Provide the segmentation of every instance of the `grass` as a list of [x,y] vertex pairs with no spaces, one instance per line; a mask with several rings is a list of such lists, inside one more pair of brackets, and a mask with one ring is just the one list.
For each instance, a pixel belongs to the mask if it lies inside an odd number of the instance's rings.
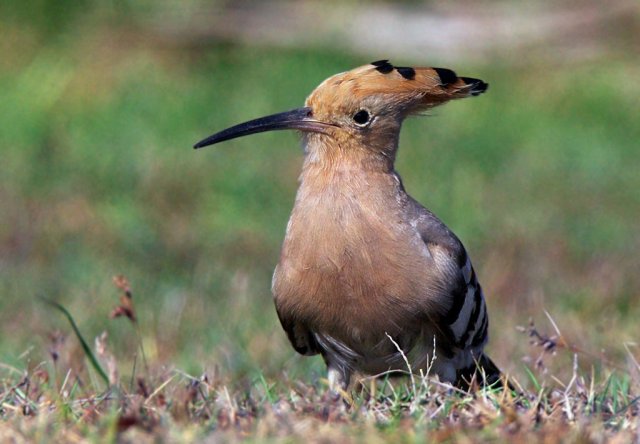
[[[210,440],[290,441],[309,440],[316,442],[376,442],[390,440],[401,442],[515,440],[538,440],[547,442],[620,440],[628,442],[637,436],[638,413],[637,378],[615,372],[602,377],[580,371],[578,357],[561,336],[547,336],[532,325],[522,331],[532,338],[532,349],[541,353],[535,365],[528,369],[529,389],[513,380],[519,390],[513,392],[487,388],[469,393],[452,388],[422,374],[410,379],[385,376],[361,379],[353,391],[342,398],[330,394],[325,380],[310,382],[282,376],[270,382],[262,372],[243,382],[231,381],[217,371],[190,375],[176,368],[153,368],[127,380],[118,378],[117,364],[104,336],[96,340],[100,360],[111,368],[108,386],[93,378],[85,379],[71,369],[61,364],[73,348],[50,349],[51,359],[25,372],[5,366],[15,376],[5,378],[0,393],[0,410],[6,427],[0,429],[2,440],[77,440],[135,442]],[[556,379],[555,388],[544,383],[545,362],[556,354],[574,355],[571,377],[567,382]],[[88,359],[96,359],[88,352]]]
[[[359,56],[319,50],[279,50],[223,44],[198,47],[158,42],[130,22],[116,26],[109,13],[94,4],[80,21],[58,14],[56,23],[29,22],[27,13],[3,14],[3,56],[0,60],[0,147],[0,440],[126,441],[145,440],[399,441],[632,440],[638,433],[637,297],[640,292],[637,220],[640,198],[637,104],[639,68],[634,58],[613,54],[604,59],[560,65],[534,61],[512,65],[492,60],[481,66],[450,66],[462,74],[483,78],[492,85],[487,95],[434,110],[431,117],[408,120],[403,131],[398,166],[407,189],[436,213],[459,235],[470,252],[487,297],[492,321],[489,354],[520,385],[519,395],[499,392],[458,393],[428,378],[366,380],[350,394],[351,403],[334,400],[328,393],[321,359],[295,356],[278,324],[268,288],[294,194],[301,161],[296,135],[281,133],[259,135],[195,153],[190,145],[211,132],[254,117],[299,106],[307,94],[327,76],[370,60]],[[55,300],[68,311],[109,380],[107,385],[90,363],[68,320],[40,298]],[[112,275],[127,275],[135,298],[135,323],[127,316],[126,291],[112,284]],[[398,61],[404,64],[439,64],[427,59]],[[116,306],[124,316],[110,318]]]

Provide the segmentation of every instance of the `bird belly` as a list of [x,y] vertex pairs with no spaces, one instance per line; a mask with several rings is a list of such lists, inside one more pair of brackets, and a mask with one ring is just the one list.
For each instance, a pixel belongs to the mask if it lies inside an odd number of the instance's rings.
[[[342,242],[335,238],[330,251],[315,243],[314,249],[301,254],[292,254],[291,250],[284,252],[274,275],[274,294],[277,304],[295,312],[297,318],[303,319],[315,327],[334,332],[344,333],[348,336],[367,342],[378,338],[369,338],[374,333],[376,337],[386,332],[392,334],[412,328],[411,321],[416,311],[416,294],[421,292],[420,283],[421,279],[406,268],[414,268],[418,258],[402,261],[397,258],[380,253],[382,241],[364,242],[358,246],[351,240]],[[405,266],[404,262],[410,262],[412,267]]]
[[[392,370],[406,370],[405,356],[411,355],[415,364],[423,366],[425,359],[424,349],[433,345],[433,325],[424,317],[429,311],[428,289],[423,286],[425,274],[434,268],[431,257],[421,251],[423,244],[418,237],[415,242],[410,236],[387,230],[372,230],[368,227],[355,230],[351,227],[332,234],[330,243],[317,240],[304,244],[289,236],[285,241],[280,262],[274,274],[273,291],[278,313],[296,321],[314,335],[324,354],[334,354],[355,370],[371,374]],[[419,343],[421,353],[411,353]],[[367,231],[369,236],[352,234]]]

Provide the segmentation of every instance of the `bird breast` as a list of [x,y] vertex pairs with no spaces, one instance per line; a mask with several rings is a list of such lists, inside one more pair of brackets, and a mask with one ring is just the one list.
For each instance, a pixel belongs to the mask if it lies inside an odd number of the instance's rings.
[[437,273],[432,256],[416,230],[403,214],[406,198],[396,178],[390,174],[379,174],[361,178],[352,176],[344,182],[334,177],[328,186],[325,180],[321,190],[303,179],[287,229],[279,263],[274,274],[273,291],[278,310],[306,324],[311,331],[329,332],[335,337],[349,342],[355,338],[364,342],[377,341],[384,333],[395,334],[421,328],[416,316],[437,308],[437,302],[429,299],[430,290],[424,287],[427,273]]

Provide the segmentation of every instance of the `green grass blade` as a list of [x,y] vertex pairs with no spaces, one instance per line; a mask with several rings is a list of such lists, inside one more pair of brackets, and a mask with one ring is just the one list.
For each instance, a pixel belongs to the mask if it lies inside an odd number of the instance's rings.
[[109,378],[104,370],[101,366],[83,337],[73,318],[64,306],[48,298],[40,297],[44,302],[60,311],[68,320],[76,336],[80,342],[84,352],[94,369],[103,380],[108,388],[110,385]]
[[258,378],[265,392],[265,396],[269,403],[273,404],[277,401],[277,397],[275,396],[274,395],[272,391],[275,384],[273,384],[269,385],[266,380],[263,373],[261,371]]
[[541,388],[541,386],[537,380],[536,376],[533,373],[529,367],[525,365],[524,369],[531,381],[534,385],[536,393],[537,392],[539,392]]

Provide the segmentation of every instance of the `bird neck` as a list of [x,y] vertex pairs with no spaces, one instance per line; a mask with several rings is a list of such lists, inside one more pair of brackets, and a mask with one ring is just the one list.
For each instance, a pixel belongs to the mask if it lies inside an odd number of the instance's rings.
[[360,156],[350,153],[346,159],[344,154],[334,154],[330,157],[319,159],[307,156],[299,180],[299,187],[296,200],[296,207],[304,208],[304,212],[318,206],[336,208],[342,205],[369,205],[373,210],[376,205],[391,205],[404,200],[405,192],[400,179],[393,167],[393,162],[383,156],[374,156],[370,155]]
[[393,174],[397,142],[388,149],[380,150],[372,149],[350,141],[342,141],[315,136],[317,137],[307,137],[304,143],[305,157],[301,179],[310,176],[321,174],[329,177],[338,174],[350,174],[358,176],[384,174]]

